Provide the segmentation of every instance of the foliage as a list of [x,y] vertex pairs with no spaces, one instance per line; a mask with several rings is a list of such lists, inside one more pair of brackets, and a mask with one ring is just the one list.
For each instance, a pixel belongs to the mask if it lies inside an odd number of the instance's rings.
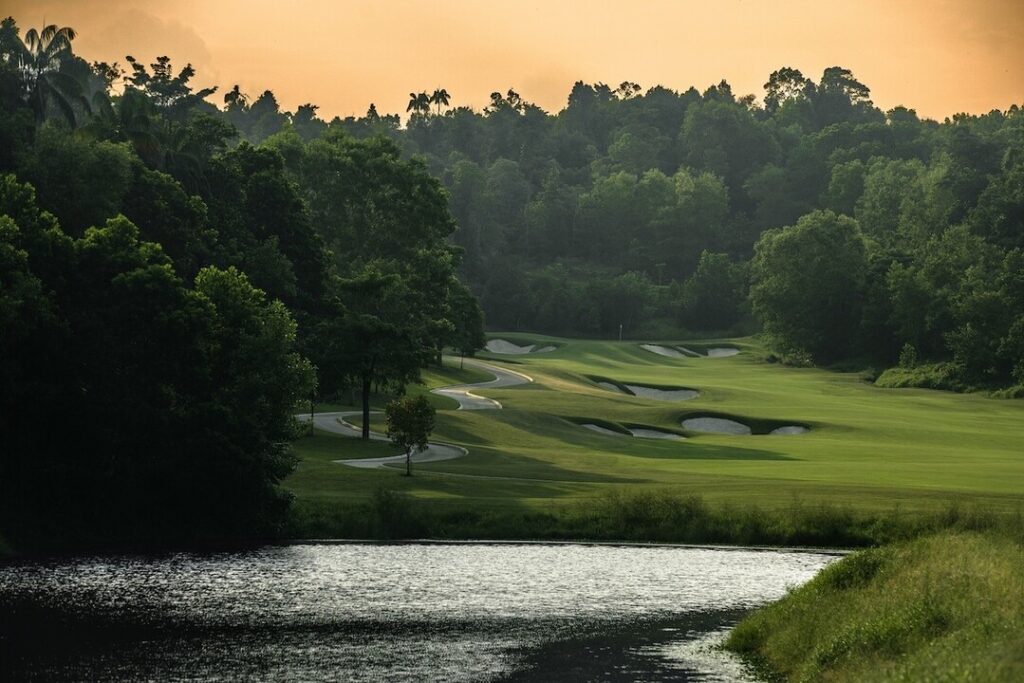
[[[118,64],[88,64],[71,52],[74,31],[51,26],[21,36],[15,21],[0,22],[0,314],[2,334],[0,437],[6,445],[0,461],[0,533],[19,548],[261,539],[279,533],[290,499],[277,485],[291,471],[295,405],[320,390],[333,395],[353,386],[400,386],[416,377],[441,346],[456,337],[468,353],[482,345],[482,318],[475,299],[455,277],[458,253],[444,241],[454,228],[443,190],[419,162],[408,162],[390,142],[356,140],[318,120],[313,103],[282,113],[269,90],[252,102],[236,87],[226,95],[223,113],[208,101],[215,88],[196,88],[192,65],[176,70],[165,56],[146,66],[129,56],[127,76]],[[237,141],[242,138],[280,137],[264,146]],[[64,415],[59,430],[45,426],[52,414]],[[344,171],[340,184],[316,174]],[[439,88],[432,101],[443,106],[450,96]]]
[[389,402],[385,409],[387,434],[392,443],[401,448],[406,456],[406,476],[411,475],[411,458],[413,451],[422,451],[427,447],[429,437],[435,426],[435,409],[424,395],[405,397]]
[[451,290],[449,294],[450,310],[450,319],[452,323],[452,330],[445,340],[446,344],[459,352],[461,357],[472,356],[486,345],[483,313],[478,301],[460,281],[453,279],[451,283]]
[[13,67],[20,82],[22,99],[33,110],[36,122],[42,122],[54,112],[73,128],[93,112],[87,93],[88,87],[73,67],[75,58],[70,47],[77,34],[72,28],[47,25],[40,30],[30,29],[22,40],[14,19],[9,17],[0,22],[0,61],[7,67]]
[[[0,523],[16,544],[177,541],[261,536],[273,532],[282,521],[286,500],[275,486],[292,468],[285,442],[292,436],[292,406],[314,380],[308,363],[294,352],[295,322],[280,302],[269,302],[238,270],[200,270],[193,288],[176,275],[160,245],[140,240],[137,226],[118,216],[74,239],[62,233],[53,218],[33,207],[31,190],[7,177],[0,205],[4,213],[5,269],[20,275],[3,289],[35,309],[21,311],[15,338],[5,365],[4,421],[3,496]],[[59,431],[44,426],[55,409],[63,418]]]
[[746,303],[748,274],[746,264],[732,262],[726,254],[715,254],[705,250],[701,255],[697,268],[684,284],[681,300],[681,316],[685,325],[691,329],[722,330],[728,329],[737,323],[743,315]]
[[807,351],[820,360],[835,360],[852,351],[860,322],[866,275],[866,244],[855,221],[828,211],[807,214],[796,225],[766,232],[758,243],[752,266],[751,304],[755,313],[762,320],[765,330],[783,348]]

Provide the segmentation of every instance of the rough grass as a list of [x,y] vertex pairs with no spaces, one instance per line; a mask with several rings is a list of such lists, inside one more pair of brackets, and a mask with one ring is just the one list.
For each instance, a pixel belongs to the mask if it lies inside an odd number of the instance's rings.
[[[797,499],[782,507],[766,509],[754,504],[713,504],[696,495],[681,495],[669,489],[615,488],[594,499],[541,507],[521,504],[528,483],[510,484],[504,495],[487,506],[468,506],[455,495],[443,495],[427,500],[411,495],[407,487],[383,484],[372,490],[366,498],[353,500],[343,495],[316,499],[301,498],[296,502],[292,537],[321,538],[405,539],[426,538],[455,540],[490,539],[584,540],[817,547],[864,547],[905,540],[941,530],[976,531],[1021,527],[1020,516],[952,505],[933,513],[908,516],[895,509],[883,513],[865,512],[828,503],[810,503]],[[359,470],[364,476],[373,471]]]
[[728,648],[752,658],[768,673],[790,681],[1024,681],[1024,537],[1019,519],[1013,527],[999,531],[944,531],[894,545],[857,552],[827,567],[817,577],[781,600],[755,612],[736,627],[727,641]]
[[968,391],[972,388],[964,384],[959,377],[960,373],[954,363],[947,363],[924,364],[911,368],[895,367],[885,370],[875,381],[876,386],[883,388],[908,388],[912,387],[941,390],[960,391]]

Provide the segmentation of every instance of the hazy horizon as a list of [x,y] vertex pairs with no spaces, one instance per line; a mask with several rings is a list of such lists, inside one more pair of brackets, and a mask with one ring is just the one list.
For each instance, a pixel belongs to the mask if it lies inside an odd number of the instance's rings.
[[554,3],[393,2],[387,3],[308,1],[284,14],[273,2],[121,1],[13,0],[2,14],[12,14],[23,31],[46,22],[76,29],[75,52],[89,60],[125,62],[127,53],[146,63],[166,53],[178,69],[190,61],[197,69],[196,84],[220,86],[214,102],[236,83],[252,97],[269,88],[290,111],[306,101],[319,105],[322,118],[363,114],[372,101],[381,113],[404,113],[409,93],[444,87],[452,94],[452,106],[484,107],[493,91],[517,90],[525,99],[553,112],[563,108],[573,82],[638,82],[644,90],[656,84],[682,91],[694,86],[700,91],[725,78],[738,96],[752,92],[761,101],[764,83],[774,69],[791,65],[816,81],[826,66],[845,66],[872,89],[872,100],[885,111],[900,104],[938,121],[957,113],[981,114],[1024,102],[1024,8],[1011,0],[983,0],[966,10],[955,2],[914,0],[898,3],[870,0],[853,9],[826,2],[753,3],[734,0],[717,4],[653,1],[631,6],[573,1]]

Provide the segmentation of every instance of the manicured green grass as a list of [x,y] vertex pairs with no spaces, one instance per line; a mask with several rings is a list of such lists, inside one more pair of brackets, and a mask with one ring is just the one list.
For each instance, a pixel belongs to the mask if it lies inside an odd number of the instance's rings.
[[1024,547],[1019,536],[971,532],[942,532],[905,543],[857,552],[826,568],[816,577],[781,600],[758,611],[739,624],[728,640],[727,647],[753,657],[769,672],[791,681],[1024,681]]
[[[458,411],[441,404],[434,439],[465,445],[470,454],[462,459],[419,465],[410,480],[395,470],[358,470],[329,462],[335,458],[376,456],[381,447],[330,435],[300,440],[294,445],[303,462],[285,485],[297,495],[297,509],[304,514],[366,503],[380,487],[399,491],[441,513],[571,516],[577,507],[591,505],[612,491],[667,491],[676,496],[700,496],[709,506],[754,506],[765,511],[790,509],[796,502],[813,506],[824,504],[860,517],[911,517],[936,513],[954,502],[1012,514],[1024,505],[1024,402],[918,389],[881,389],[854,374],[766,363],[764,350],[752,339],[719,340],[745,352],[728,358],[665,358],[641,349],[638,342],[587,341],[514,334],[494,334],[509,341],[557,345],[554,352],[517,356],[479,355],[532,376],[534,384],[475,392],[501,401],[504,410]],[[734,436],[689,433],[687,441],[675,442],[602,435],[580,427],[580,419],[681,430],[680,420],[695,415],[732,416],[762,432],[784,423],[810,426],[809,434]],[[588,377],[603,377],[622,382],[695,388],[702,393],[695,401],[667,403],[606,391]],[[448,369],[427,374],[423,390],[457,381],[487,380],[479,372]],[[716,340],[701,340],[700,348],[716,345]]]

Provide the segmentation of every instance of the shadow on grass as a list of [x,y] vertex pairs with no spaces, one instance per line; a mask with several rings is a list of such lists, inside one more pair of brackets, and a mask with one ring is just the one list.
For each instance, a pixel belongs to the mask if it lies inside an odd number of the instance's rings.
[[491,479],[524,480],[534,482],[569,483],[581,482],[590,483],[649,483],[648,479],[617,476],[560,467],[545,461],[517,454],[512,454],[488,447],[479,447],[464,458],[441,462],[419,464],[420,472],[445,476],[473,477]]
[[[732,460],[755,461],[792,461],[801,459],[775,451],[704,443],[691,438],[681,441],[649,439],[633,436],[628,427],[652,429],[681,435],[678,431],[665,429],[659,426],[636,423],[618,423],[596,418],[569,417],[563,418],[566,423],[575,427],[581,427],[585,424],[593,424],[617,433],[613,435],[604,435],[594,432],[582,432],[578,439],[599,439],[602,451],[611,454],[640,458],[688,460]],[[615,444],[620,437],[628,448],[616,449],[607,447]]]

